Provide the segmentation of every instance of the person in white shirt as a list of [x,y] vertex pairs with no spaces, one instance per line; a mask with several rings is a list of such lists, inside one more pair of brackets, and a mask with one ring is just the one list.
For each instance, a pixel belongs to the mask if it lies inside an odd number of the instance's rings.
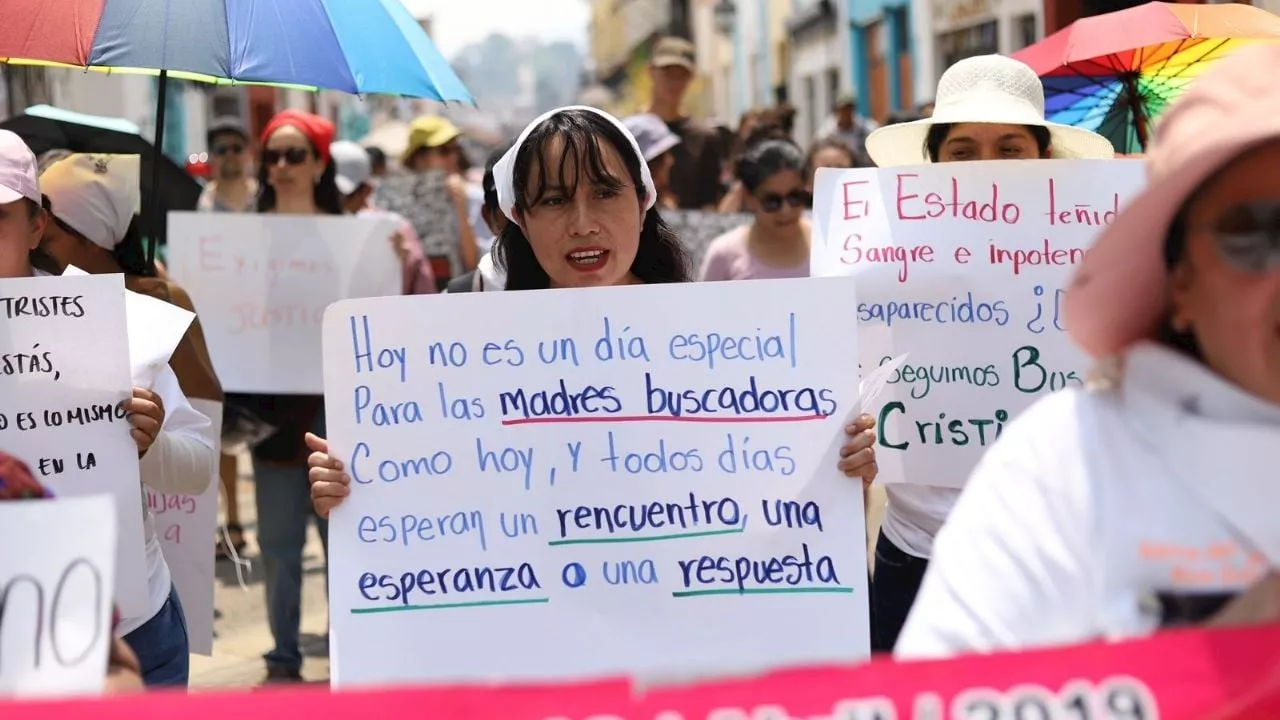
[[1044,398],[1012,423],[982,459],[935,544],[933,561],[895,653],[902,658],[937,658],[966,653],[1023,649],[1144,636],[1161,628],[1195,624],[1230,625],[1280,621],[1280,527],[1275,514],[1280,501],[1280,208],[1280,86],[1274,82],[1280,47],[1262,46],[1220,59],[1163,114],[1147,157],[1148,185],[1099,236],[1066,291],[1066,322],[1072,340],[1099,362],[1091,382]]
[[[1063,158],[1109,159],[1115,154],[1109,141],[1094,132],[1044,121],[1044,88],[1032,68],[1018,61],[995,54],[964,59],[951,66],[939,80],[936,112],[927,119],[885,126],[869,134],[866,150],[877,167],[977,160],[1013,160]],[[961,492],[955,488],[930,486],[931,478],[907,478],[910,484],[886,484],[888,503],[876,547],[871,603],[873,651],[892,651],[928,566],[934,540]]]
[[[39,179],[51,210],[39,248],[62,269],[71,264],[91,273],[125,273],[126,286],[189,307],[189,298],[177,287],[150,275],[133,219],[140,203],[141,156],[73,154],[49,166]],[[162,426],[140,463],[142,482],[158,492],[197,495],[206,489],[218,470],[215,432],[208,418],[193,408],[173,368],[165,364],[148,391],[163,410]],[[123,618],[117,631],[137,654],[146,685],[186,687],[190,671],[186,620],[156,533],[154,515],[143,506],[150,606],[146,615]],[[196,368],[186,383],[194,397],[220,401],[222,396],[197,324],[193,325],[171,361],[172,365]],[[134,367],[134,383],[143,384],[138,376],[148,368]]]

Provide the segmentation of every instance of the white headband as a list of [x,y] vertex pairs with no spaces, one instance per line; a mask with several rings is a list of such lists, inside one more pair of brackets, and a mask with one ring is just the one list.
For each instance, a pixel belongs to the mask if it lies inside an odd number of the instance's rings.
[[642,181],[646,191],[646,199],[645,212],[653,208],[657,201],[657,193],[646,161],[633,134],[617,119],[605,111],[589,106],[568,106],[547,112],[530,123],[521,133],[515,143],[500,159],[493,168],[494,178],[500,209],[512,222],[518,222],[515,215],[516,197],[514,182],[514,168],[516,156],[532,132],[550,118],[564,112],[577,110],[593,112],[612,123],[627,139],[634,155],[639,161]]
[[140,211],[141,193],[140,187],[141,155],[77,154],[67,156],[47,168],[40,177],[41,188],[51,202],[53,215],[92,242],[110,252],[123,240],[134,215]]

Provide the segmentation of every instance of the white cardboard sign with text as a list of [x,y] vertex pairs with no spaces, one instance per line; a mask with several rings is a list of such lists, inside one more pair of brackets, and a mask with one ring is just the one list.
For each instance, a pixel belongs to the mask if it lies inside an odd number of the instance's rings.
[[323,312],[330,303],[349,298],[400,295],[403,285],[402,269],[389,239],[396,230],[393,222],[384,218],[171,212],[168,216],[169,270],[175,281],[189,293],[197,310],[214,365],[224,389],[228,392],[322,394],[323,380],[319,355]]
[[907,352],[910,358],[892,374],[882,400],[866,410],[879,420],[878,461],[881,481],[962,488],[983,450],[991,445],[1009,420],[1043,394],[1081,383],[1088,360],[1067,337],[1062,314],[1062,291],[1097,234],[1145,181],[1141,161],[1049,161],[1039,160],[948,163],[898,168],[818,171],[810,274],[857,277],[861,364],[865,372]]
[[102,693],[110,641],[117,538],[117,515],[112,496],[100,495],[91,497],[0,502],[0,575],[0,697],[54,697]]
[[[191,653],[208,656],[212,654],[215,586],[215,556],[209,550],[211,538],[215,537],[221,486],[217,465],[207,489],[199,495],[172,494],[160,492],[144,486],[147,505],[153,514],[161,547],[185,613]],[[210,440],[216,449],[219,445],[223,403],[195,398],[188,398],[193,408],[210,419]]]
[[859,412],[856,320],[839,309],[854,299],[854,282],[849,277],[473,294],[360,300],[334,304],[325,317],[326,416],[331,452],[354,474],[351,496],[331,517],[330,591],[335,686],[494,680],[554,680],[613,674],[730,673],[808,663],[856,661],[869,655],[867,579],[861,485],[836,469],[846,422]]
[[144,616],[149,606],[138,451],[122,403],[132,396],[129,340],[123,274],[0,279],[0,448],[27,463],[35,477],[58,497],[106,494],[114,496],[119,540],[115,568],[116,600],[123,617]]

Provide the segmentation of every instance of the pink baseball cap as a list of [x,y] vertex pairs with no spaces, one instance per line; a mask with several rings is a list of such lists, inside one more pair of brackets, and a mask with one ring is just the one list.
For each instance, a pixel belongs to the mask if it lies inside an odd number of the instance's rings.
[[39,180],[38,164],[34,153],[18,135],[10,131],[0,129],[0,204],[6,204],[25,198],[31,200],[38,205],[42,202]]
[[1096,358],[1119,354],[1135,342],[1153,336],[1168,308],[1168,276],[1163,249],[1173,218],[1198,188],[1220,169],[1252,147],[1280,137],[1280,84],[1275,81],[1275,69],[1280,67],[1280,44],[1250,46],[1213,63],[1160,118],[1146,159],[1148,183],[1099,237],[1068,285],[1065,303],[1067,329],[1075,343]]

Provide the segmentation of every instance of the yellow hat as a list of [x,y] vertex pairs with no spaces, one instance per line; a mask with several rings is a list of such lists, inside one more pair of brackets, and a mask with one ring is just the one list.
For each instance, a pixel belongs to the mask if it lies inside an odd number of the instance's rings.
[[461,131],[449,120],[440,116],[429,115],[417,117],[411,124],[408,144],[401,159],[406,162],[419,148],[436,148],[444,145],[461,135]]

